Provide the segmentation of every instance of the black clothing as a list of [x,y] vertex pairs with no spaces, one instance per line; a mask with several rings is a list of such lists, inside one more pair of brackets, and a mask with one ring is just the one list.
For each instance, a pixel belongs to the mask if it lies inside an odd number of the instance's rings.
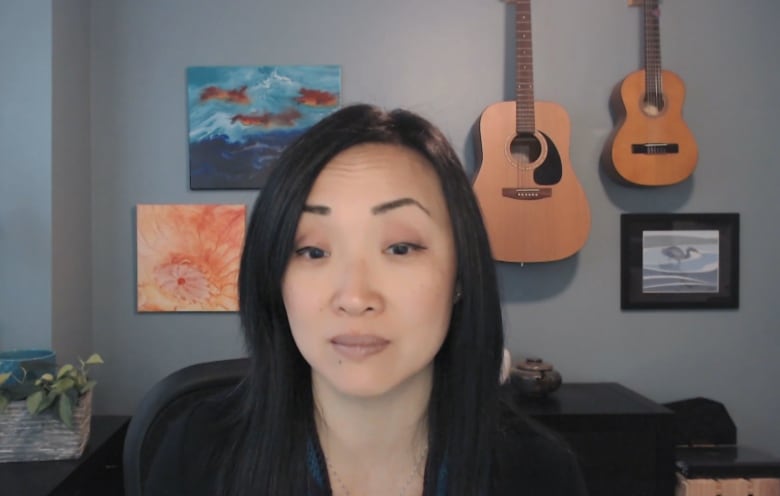
[[[496,447],[496,456],[492,474],[497,490],[489,496],[587,496],[575,456],[557,436],[529,419],[517,415],[505,416]],[[215,470],[220,457],[209,452],[209,448],[219,444],[225,435],[214,428],[225,416],[221,402],[208,401],[199,404],[182,414],[167,433],[152,463],[145,486],[144,496],[217,496]],[[309,476],[319,488],[311,496],[331,496],[331,490],[328,486],[327,471],[321,464],[321,453],[315,435],[309,450]],[[447,492],[447,496],[472,496],[468,495],[452,495]]]

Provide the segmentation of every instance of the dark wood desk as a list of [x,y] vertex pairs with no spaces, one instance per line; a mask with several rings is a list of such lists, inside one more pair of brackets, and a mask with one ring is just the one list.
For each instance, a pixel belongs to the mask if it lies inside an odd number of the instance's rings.
[[578,457],[590,496],[674,496],[675,462],[672,432],[674,415],[672,411],[617,383],[564,383],[559,390],[544,399],[532,399],[515,395],[521,410],[562,435],[568,442]]
[[[521,409],[540,422],[557,431],[568,441],[579,458],[590,496],[672,496],[674,492],[675,457],[672,435],[673,412],[616,383],[564,383],[558,391],[543,399],[532,399],[516,396]],[[0,463],[0,495],[5,496],[122,496],[122,449],[129,416],[97,416],[92,417],[91,436],[84,454],[77,460],[38,462]]]
[[0,463],[0,493],[4,496],[119,496],[123,495],[122,480],[122,448],[127,427],[130,418],[126,416],[106,416],[96,415],[92,417],[90,438],[84,452],[80,458],[71,460],[28,462]]

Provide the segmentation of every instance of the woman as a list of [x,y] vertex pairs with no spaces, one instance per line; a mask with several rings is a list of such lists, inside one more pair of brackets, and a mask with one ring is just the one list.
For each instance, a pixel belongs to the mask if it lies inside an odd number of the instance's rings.
[[580,475],[572,454],[555,438],[512,412],[500,399],[499,380],[503,346],[501,311],[494,267],[479,208],[459,160],[442,133],[421,117],[399,109],[388,113],[368,105],[351,105],[326,117],[285,150],[255,204],[247,232],[239,276],[240,313],[250,357],[250,374],[236,392],[196,407],[173,428],[153,468],[148,487],[151,494],[224,495],[457,495],[583,495]]

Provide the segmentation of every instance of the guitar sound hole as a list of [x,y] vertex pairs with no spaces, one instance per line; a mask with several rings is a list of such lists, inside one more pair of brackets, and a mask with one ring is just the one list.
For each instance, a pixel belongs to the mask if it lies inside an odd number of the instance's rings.
[[662,94],[648,94],[645,98],[642,103],[642,110],[646,115],[651,116],[655,116],[660,115],[664,108],[665,104],[664,98]]
[[514,138],[510,144],[510,153],[515,163],[516,164],[521,166],[533,163],[538,160],[541,154],[542,148],[540,143],[533,134],[525,133],[521,133]]

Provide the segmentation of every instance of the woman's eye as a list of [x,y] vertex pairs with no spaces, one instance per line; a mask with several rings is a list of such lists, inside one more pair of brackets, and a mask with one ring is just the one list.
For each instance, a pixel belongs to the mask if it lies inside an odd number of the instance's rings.
[[424,248],[422,246],[410,243],[397,243],[390,246],[387,250],[390,254],[395,255],[406,255],[414,251],[422,250]]
[[295,254],[298,256],[302,256],[311,259],[317,259],[324,258],[327,254],[323,249],[316,247],[307,246],[295,250]]

